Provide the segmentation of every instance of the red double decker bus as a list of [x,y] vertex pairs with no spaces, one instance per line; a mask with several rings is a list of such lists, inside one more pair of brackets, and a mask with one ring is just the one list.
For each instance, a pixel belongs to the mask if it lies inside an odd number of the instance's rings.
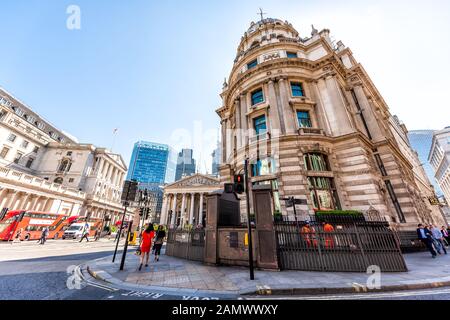
[[6,241],[13,240],[19,231],[22,230],[20,238],[22,240],[37,240],[40,238],[42,231],[45,227],[49,227],[49,232],[48,239],[57,239],[61,238],[65,229],[74,221],[67,216],[62,214],[56,214],[50,213],[18,210],[16,211],[9,211],[0,223],[0,241]]

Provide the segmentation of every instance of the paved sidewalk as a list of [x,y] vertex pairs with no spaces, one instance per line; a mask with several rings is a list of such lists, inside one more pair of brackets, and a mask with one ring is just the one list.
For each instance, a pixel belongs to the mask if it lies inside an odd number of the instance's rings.
[[[111,263],[111,257],[99,259],[88,263],[88,267],[90,274],[99,280],[105,281],[118,286],[135,286],[140,289],[188,292],[198,291],[225,294],[243,295],[262,294],[289,294],[299,294],[350,293],[367,291],[366,286],[369,275],[362,273],[334,273],[291,271],[273,272],[255,270],[255,281],[250,281],[248,268],[217,266],[207,266],[199,263],[162,255],[159,262],[151,262],[149,267],[138,271],[138,257],[133,254],[133,249],[127,257],[125,271],[119,272],[120,257],[115,264]],[[404,255],[409,271],[404,273],[382,273],[381,278],[382,291],[435,288],[445,286],[450,286],[450,256],[439,256],[433,260],[428,252]]]

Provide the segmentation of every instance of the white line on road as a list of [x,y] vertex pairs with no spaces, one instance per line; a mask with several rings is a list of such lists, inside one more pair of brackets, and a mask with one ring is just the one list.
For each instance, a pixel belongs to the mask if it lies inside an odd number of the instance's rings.
[[250,299],[261,300],[357,300],[372,299],[393,298],[400,297],[421,296],[425,296],[445,294],[450,294],[450,289],[443,289],[441,290],[413,291],[398,292],[384,293],[364,294],[354,295],[350,294],[340,295],[316,296],[288,296],[278,297],[274,296],[266,297],[253,297]]

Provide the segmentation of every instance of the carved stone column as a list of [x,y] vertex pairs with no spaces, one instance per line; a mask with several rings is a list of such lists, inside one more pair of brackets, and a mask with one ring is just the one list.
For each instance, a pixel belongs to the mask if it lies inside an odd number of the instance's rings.
[[171,221],[170,223],[172,228],[175,227],[176,221],[177,212],[176,214],[177,196],[177,194],[173,194],[172,197],[173,197],[172,206],[172,214]]
[[183,193],[182,196],[182,201],[180,217],[180,226],[183,227],[184,227],[185,221],[186,198],[186,193]]
[[279,89],[281,106],[283,113],[283,117],[285,128],[287,134],[295,134],[297,130],[296,117],[292,108],[289,103],[289,98],[291,94],[289,89],[289,85],[287,81],[283,78],[281,78],[278,83]]
[[248,121],[247,116],[246,114],[248,109],[247,104],[246,97],[245,93],[240,96],[240,108],[241,116],[240,114],[241,120],[240,119],[242,133],[241,136],[241,146],[247,146],[248,142],[249,133],[248,132]]
[[198,219],[198,223],[197,224],[199,225],[203,223],[203,208],[204,194],[202,193],[200,193],[200,198]]
[[195,197],[195,193],[191,193],[190,198],[191,204],[190,202],[190,207],[189,224],[192,225],[193,225],[194,215],[194,211]]
[[270,125],[270,129],[268,129],[272,134],[281,133],[281,124],[280,115],[275,87],[274,81],[270,80],[268,83],[268,101],[270,105],[268,121]]

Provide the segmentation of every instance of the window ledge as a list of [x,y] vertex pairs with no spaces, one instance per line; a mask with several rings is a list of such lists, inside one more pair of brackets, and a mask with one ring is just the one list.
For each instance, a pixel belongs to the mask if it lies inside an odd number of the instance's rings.
[[250,144],[254,143],[258,141],[260,141],[269,140],[271,135],[270,136],[270,132],[268,132],[255,136],[250,137],[249,140]]
[[318,135],[325,136],[324,130],[319,128],[315,128],[301,127],[303,128],[299,128],[298,131],[299,135]]

